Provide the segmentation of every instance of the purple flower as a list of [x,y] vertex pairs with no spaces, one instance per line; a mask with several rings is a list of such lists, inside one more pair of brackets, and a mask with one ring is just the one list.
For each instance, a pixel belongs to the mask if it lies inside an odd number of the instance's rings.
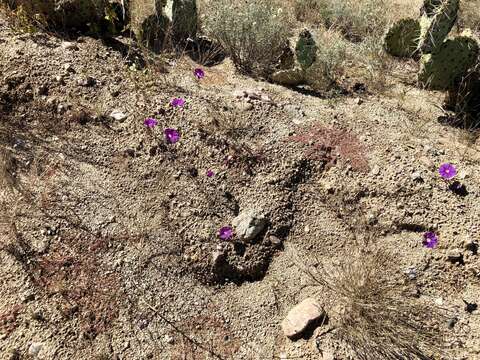
[[205,74],[203,70],[201,68],[197,68],[194,70],[194,74],[197,79],[201,79],[204,78]]
[[213,177],[214,176],[214,172],[212,170],[208,170],[206,174],[208,178],[209,177]]
[[174,129],[170,128],[168,128],[164,130],[165,140],[166,138],[167,143],[172,144],[173,144],[179,141],[180,139],[180,135],[178,131]]
[[185,99],[181,98],[175,98],[171,100],[170,105],[173,107],[183,107],[185,104]]
[[438,239],[437,235],[433,232],[425,232],[423,235],[424,240],[423,241],[423,245],[428,248],[434,248],[436,247],[438,243]]
[[233,230],[231,227],[227,226],[223,227],[219,230],[218,235],[222,240],[229,240],[233,235]]
[[457,172],[455,166],[449,163],[445,163],[441,165],[439,169],[439,173],[441,177],[447,180],[449,180],[456,176]]
[[152,118],[146,118],[144,121],[144,125],[148,127],[149,128],[154,128],[157,124],[158,126],[158,121],[156,119]]

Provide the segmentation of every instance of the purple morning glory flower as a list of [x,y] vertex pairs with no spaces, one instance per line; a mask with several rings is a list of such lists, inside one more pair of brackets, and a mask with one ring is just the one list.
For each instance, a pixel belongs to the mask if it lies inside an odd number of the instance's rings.
[[175,98],[171,100],[170,105],[173,107],[182,107],[184,106],[186,101],[182,98]]
[[441,177],[447,180],[449,180],[456,176],[457,172],[455,166],[449,163],[445,163],[441,165],[439,169],[439,173]]
[[149,128],[154,128],[157,124],[158,126],[158,121],[156,119],[152,118],[148,118],[144,120],[144,125],[148,127]]
[[178,131],[174,129],[170,128],[168,128],[164,130],[165,140],[166,138],[167,143],[172,144],[173,144],[179,141],[180,139],[180,135]]
[[214,176],[214,172],[212,170],[208,170],[206,174],[208,178],[209,177],[213,177]]
[[428,248],[434,248],[436,247],[438,243],[438,239],[437,235],[433,232],[425,232],[423,235],[424,240],[423,241],[423,245]]
[[197,68],[194,70],[194,74],[197,79],[201,79],[204,78],[205,74],[203,70],[201,68]]
[[227,226],[223,227],[219,230],[218,235],[222,240],[229,240],[233,235],[233,230],[231,227]]

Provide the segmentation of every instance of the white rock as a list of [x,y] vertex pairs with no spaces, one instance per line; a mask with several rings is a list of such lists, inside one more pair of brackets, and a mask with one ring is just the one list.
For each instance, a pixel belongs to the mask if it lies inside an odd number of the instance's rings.
[[245,112],[249,111],[253,109],[253,105],[251,103],[243,101],[242,101],[238,103],[237,106],[238,109]]
[[35,358],[38,357],[39,354],[43,347],[43,344],[39,342],[35,342],[31,344],[28,350],[28,355],[29,355]]
[[262,100],[262,96],[261,92],[257,91],[250,89],[252,90],[246,90],[245,92],[250,99],[255,100]]
[[243,90],[237,90],[233,91],[232,95],[237,98],[243,98],[247,96],[246,92]]
[[372,168],[371,173],[372,175],[376,176],[380,174],[380,167],[377,165],[376,165]]
[[110,115],[113,118],[118,121],[124,121],[127,117],[127,115],[121,111],[119,110],[113,110]]
[[325,312],[321,305],[313,298],[307,298],[290,310],[286,318],[282,321],[281,326],[283,331],[286,336],[290,338],[294,338],[300,335],[308,326],[308,325],[324,316],[325,316]]
[[76,49],[78,48],[76,44],[72,42],[64,41],[63,43],[62,41],[61,47],[66,50],[71,50]]
[[253,239],[263,230],[267,223],[267,220],[263,214],[259,211],[255,209],[249,209],[242,212],[234,219],[233,218],[232,224],[235,229],[236,234],[241,240],[248,241]]
[[67,63],[63,65],[64,70],[67,72],[73,72],[74,70],[73,66],[71,65],[73,64]]
[[442,298],[440,297],[436,299],[435,300],[435,304],[439,306],[442,306],[444,302]]
[[411,174],[411,179],[416,182],[421,182],[423,181],[422,174],[418,171],[416,171]]
[[174,338],[171,336],[167,334],[168,335],[165,335],[164,339],[166,343],[171,344],[175,343],[174,342]]

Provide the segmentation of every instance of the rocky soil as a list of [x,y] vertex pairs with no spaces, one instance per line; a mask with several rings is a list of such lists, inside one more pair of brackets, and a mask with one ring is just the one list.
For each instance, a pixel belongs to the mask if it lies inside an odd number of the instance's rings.
[[[238,75],[229,61],[205,69],[206,77],[198,81],[192,74],[197,65],[188,58],[174,59],[160,67],[144,66],[140,53],[131,52],[126,40],[106,41],[85,37],[68,41],[45,33],[17,34],[0,17],[0,139],[4,155],[2,242],[4,251],[0,251],[0,359],[30,358],[49,359],[354,359],[334,335],[325,336],[324,325],[318,327],[308,336],[294,341],[285,336],[280,325],[293,307],[310,296],[325,305],[336,301],[317,288],[305,287],[309,280],[291,253],[294,248],[306,265],[342,263],[357,238],[367,237],[395,256],[398,267],[392,277],[400,275],[417,290],[412,295],[425,301],[425,311],[439,306],[449,315],[443,326],[448,332],[445,345],[451,359],[480,359],[480,318],[472,306],[480,300],[480,259],[477,252],[480,239],[480,164],[479,142],[469,141],[465,131],[440,123],[442,94],[415,88],[413,63],[399,63],[384,92],[378,95],[352,77],[341,95],[325,96],[290,89]],[[446,161],[455,164],[469,194],[455,194],[438,175],[438,166]],[[433,250],[422,246],[422,233],[430,229],[439,234],[439,246]],[[238,235],[226,241],[217,238],[218,228],[235,224]],[[168,145],[163,138],[163,128],[180,129],[181,141]],[[186,99],[185,108],[172,108],[168,102],[177,96]],[[157,118],[159,125],[150,130],[142,123],[147,116]],[[369,227],[355,225],[365,220]]]

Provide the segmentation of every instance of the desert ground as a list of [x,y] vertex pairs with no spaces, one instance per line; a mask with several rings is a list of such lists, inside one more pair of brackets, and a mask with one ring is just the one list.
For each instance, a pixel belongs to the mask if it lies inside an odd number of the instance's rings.
[[[311,84],[285,87],[254,71],[246,71],[226,48],[201,55],[173,44],[159,52],[137,43],[129,30],[108,37],[43,27],[34,21],[27,26],[17,11],[5,10],[0,13],[0,279],[0,359],[243,359],[247,360],[288,359],[480,359],[480,256],[480,158],[477,122],[467,126],[449,121],[456,116],[443,107],[446,91],[425,89],[417,84],[418,58],[399,59],[385,53],[381,43],[386,30],[401,17],[418,17],[422,1],[381,2],[368,0],[348,3],[325,22],[310,0],[275,4],[288,19],[292,42],[305,27],[321,39],[318,45],[323,72],[319,89]],[[304,299],[313,299],[322,313],[291,337],[286,334],[285,320]],[[480,28],[480,2],[464,1],[451,37],[468,27],[476,37]],[[225,1],[198,3],[199,33],[215,18],[213,11],[236,11],[234,7],[251,6],[238,2],[226,8]],[[357,6],[374,6],[372,28],[356,25],[354,14]],[[438,171],[442,164],[453,164],[457,174],[450,180]],[[435,233],[436,247],[425,246],[426,233]],[[179,138],[166,137],[165,129],[172,129]],[[179,106],[171,99],[183,99]]]

